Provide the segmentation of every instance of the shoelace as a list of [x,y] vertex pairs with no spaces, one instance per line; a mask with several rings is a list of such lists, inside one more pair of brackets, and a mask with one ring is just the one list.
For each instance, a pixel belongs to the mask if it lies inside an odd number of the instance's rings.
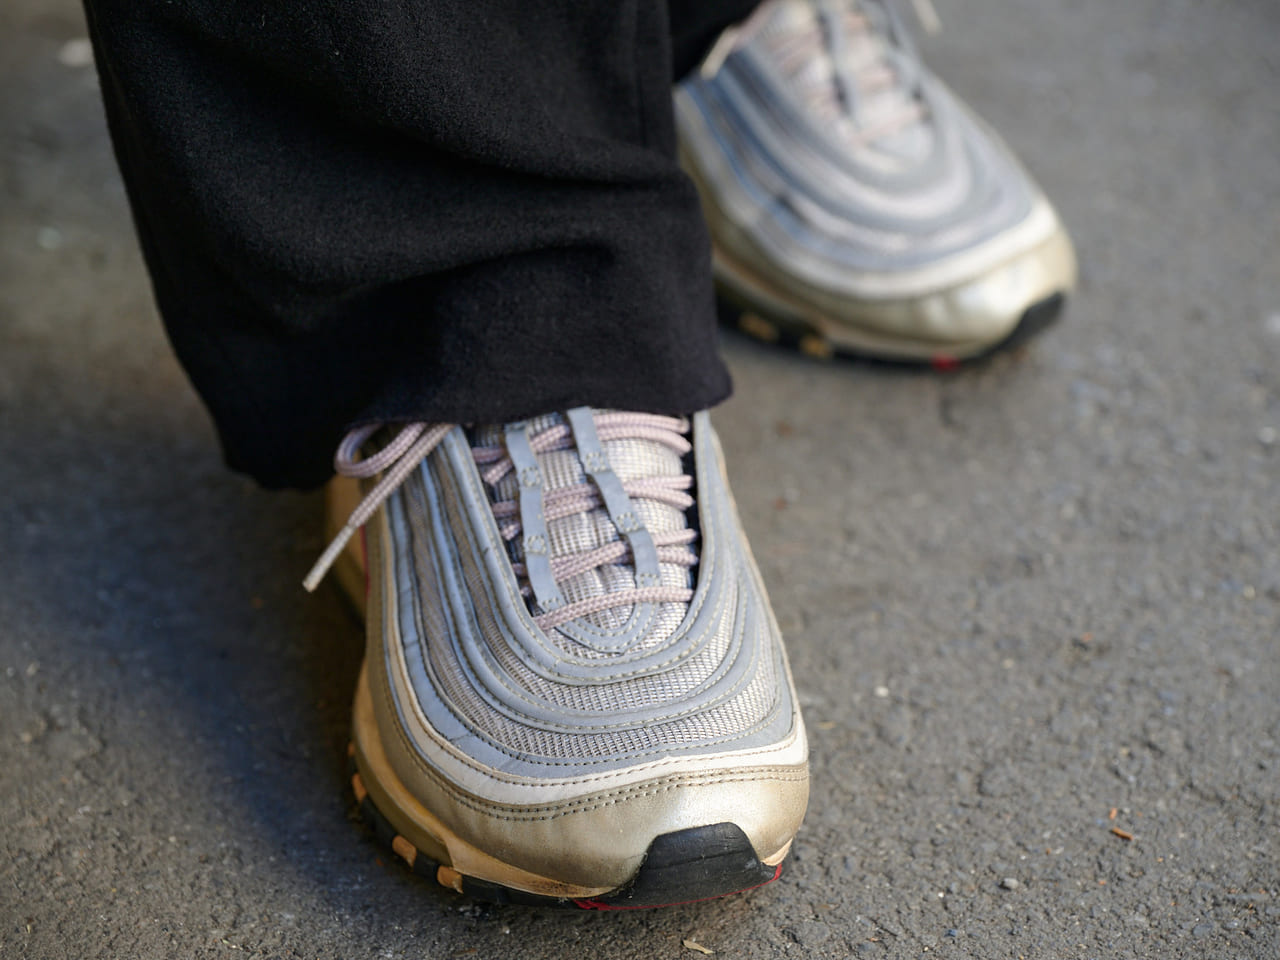
[[[306,590],[313,591],[354,535],[456,425],[416,423],[405,426],[389,443],[373,454],[361,456],[362,447],[383,427],[379,423],[352,430],[342,441],[334,457],[335,471],[344,476],[366,479],[382,473],[304,579]],[[600,442],[635,439],[660,443],[682,456],[690,451],[687,420],[645,413],[595,412],[591,415]],[[645,603],[688,603],[694,592],[689,588],[652,585],[622,589],[568,603],[533,617],[544,631],[603,610]],[[631,559],[632,548],[627,540],[620,539],[589,550],[550,558],[551,574],[558,583],[591,570]],[[691,476],[684,475],[643,478],[620,483],[628,498],[653,500],[684,511],[693,505]],[[543,514],[547,522],[602,507],[602,494],[589,480],[549,491],[542,501]],[[650,534],[660,562],[692,568],[698,560],[689,545],[697,538],[692,529]],[[516,467],[510,453],[501,445],[472,446],[472,455],[484,481],[493,488]],[[529,435],[529,446],[535,455],[573,447],[573,433],[566,423],[555,423]],[[504,540],[512,542],[523,532],[519,499],[495,499],[490,504]],[[511,564],[526,597],[532,596],[526,564],[515,561]]]
[[[898,12],[902,0],[809,0],[814,20],[810,28],[794,30],[777,48],[782,70],[789,75],[810,74],[801,88],[820,116],[834,117],[845,111],[858,121],[858,104],[866,97],[899,87],[905,94],[893,110],[883,111],[873,124],[859,124],[857,140],[866,146],[907,128],[928,116],[927,107],[919,96],[920,65],[913,44]],[[748,40],[771,15],[770,4],[765,4],[743,24],[724,32],[704,61],[701,72],[708,79],[714,76],[734,49]],[[937,33],[942,25],[931,0],[909,0],[917,19],[926,33]],[[856,64],[860,50],[877,40],[878,32],[886,35],[882,48],[865,63]],[[811,64],[823,57],[832,65],[830,75],[811,70]],[[876,6],[884,22],[878,25],[863,7]]]

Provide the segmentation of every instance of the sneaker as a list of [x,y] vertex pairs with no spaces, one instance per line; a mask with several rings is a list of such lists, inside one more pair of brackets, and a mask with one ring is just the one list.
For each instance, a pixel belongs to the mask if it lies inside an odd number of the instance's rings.
[[804,814],[808,791],[806,739],[780,636],[727,486],[719,445],[706,412],[686,419],[581,408],[500,427],[412,424],[362,460],[377,427],[352,432],[335,457],[340,474],[377,480],[307,579],[309,590],[352,543],[364,542],[368,646],[353,709],[353,792],[376,832],[418,873],[483,899],[618,910],[710,899],[775,880]]
[[742,329],[765,340],[790,339],[814,354],[848,353],[891,360],[947,362],[979,356],[1052,320],[1075,280],[1073,248],[1051,205],[998,137],[921,64],[893,0],[768,0],[747,22],[723,35],[699,73],[677,88],[676,105],[682,160],[699,187],[715,248],[715,269],[722,296],[743,311]]

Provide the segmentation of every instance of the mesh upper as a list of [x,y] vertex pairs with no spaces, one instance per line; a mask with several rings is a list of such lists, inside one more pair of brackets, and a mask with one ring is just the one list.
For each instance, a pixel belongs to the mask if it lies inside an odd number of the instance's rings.
[[[612,654],[580,644],[557,629],[543,631],[510,621],[488,598],[502,588],[479,560],[486,526],[492,522],[465,493],[470,487],[437,452],[389,500],[388,518],[401,537],[398,564],[411,569],[402,577],[400,623],[411,678],[423,710],[462,724],[469,732],[467,751],[505,769],[615,765],[676,753],[731,749],[775,741],[790,728],[792,704],[781,645],[717,468],[698,496],[715,498],[703,512],[715,541],[713,570],[662,563],[662,579],[683,587],[698,581],[691,617],[689,604],[661,603],[643,635],[626,649]],[[624,480],[683,473],[682,457],[654,442],[634,440],[603,443],[614,471]],[[575,550],[593,547],[618,537],[606,514],[600,509],[550,524],[553,541]],[[574,449],[537,455],[548,489],[580,481],[584,475]],[[568,597],[609,589],[612,582],[634,584],[634,570],[626,563],[560,585]],[[689,523],[683,510],[635,501],[650,529],[682,529]],[[449,603],[445,563],[465,582],[471,600],[463,612]],[[474,429],[472,441],[479,445],[501,444],[500,429]],[[615,628],[627,619],[625,608],[597,622]],[[494,497],[515,496],[515,490],[499,484]],[[440,548],[445,541],[458,546],[452,557]]]

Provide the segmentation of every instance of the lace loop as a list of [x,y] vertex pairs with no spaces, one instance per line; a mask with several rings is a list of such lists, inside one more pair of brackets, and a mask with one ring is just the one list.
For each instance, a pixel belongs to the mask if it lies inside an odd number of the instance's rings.
[[[356,459],[358,448],[375,432],[367,427],[356,428],[344,439],[335,458],[335,466],[339,473],[355,477],[366,477],[374,475],[368,470],[370,463],[386,468],[386,472],[355,508],[342,529],[322,554],[304,579],[303,586],[310,592],[314,591],[329,569],[354,535],[421,461],[426,458],[455,426],[451,424],[413,424],[401,431],[389,447],[362,461]],[[386,450],[395,448],[396,457],[385,457]]]
[[365,443],[381,428],[380,424],[367,425],[350,431],[340,444],[334,458],[334,467],[339,474],[359,478],[371,477],[385,470],[403,455],[426,428],[426,423],[413,423],[404,427],[390,443],[369,457],[361,459],[360,452]]
[[[609,469],[601,444],[609,441],[642,440],[662,445],[680,457],[691,451],[688,420],[662,415],[582,410],[569,414],[580,434],[595,434],[588,446],[590,466],[583,459],[584,481],[539,491],[537,510],[539,523],[532,533],[543,552],[531,557],[526,543],[525,562],[512,562],[526,598],[533,595],[541,610],[533,619],[544,631],[607,609],[646,603],[682,603],[692,599],[692,589],[663,585],[655,572],[658,562],[691,569],[698,561],[691,547],[697,533],[688,529],[650,533],[632,511],[623,508],[633,500],[647,500],[682,511],[692,506],[692,476],[644,476],[620,482]],[[360,452],[382,427],[380,423],[350,430],[335,453],[335,469],[342,475],[367,479],[381,474],[305,578],[306,590],[314,590],[355,533],[457,425],[414,423],[403,426],[385,446],[365,456]],[[621,539],[580,551],[553,555],[544,526],[547,522],[606,508]],[[560,595],[559,584],[600,567],[629,561],[636,569],[636,585],[569,602]],[[524,480],[533,481],[539,455],[576,446],[572,424],[556,422],[540,429],[520,431]],[[491,490],[516,468],[509,427],[504,444],[473,444],[472,457]],[[529,503],[523,511],[519,500],[495,498],[490,504],[502,538],[513,543],[525,533]],[[609,474],[601,486],[601,470]],[[532,590],[535,580],[542,589]]]

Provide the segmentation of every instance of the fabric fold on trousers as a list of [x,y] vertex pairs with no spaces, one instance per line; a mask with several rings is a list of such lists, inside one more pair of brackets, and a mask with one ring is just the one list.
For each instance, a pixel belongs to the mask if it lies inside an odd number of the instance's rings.
[[[688,68],[721,26],[750,12],[751,2],[666,5],[655,0],[435,0],[405,4],[378,0],[327,0],[306,4],[236,0],[86,0],[110,126],[161,311],[175,350],[216,420],[228,462],[269,486],[312,486],[328,478],[332,448],[348,426],[368,420],[506,421],[579,404],[681,414],[712,405],[728,395],[729,376],[717,356],[708,244],[694,188],[676,165],[670,89],[674,70]],[[672,23],[688,31],[672,41]]]

